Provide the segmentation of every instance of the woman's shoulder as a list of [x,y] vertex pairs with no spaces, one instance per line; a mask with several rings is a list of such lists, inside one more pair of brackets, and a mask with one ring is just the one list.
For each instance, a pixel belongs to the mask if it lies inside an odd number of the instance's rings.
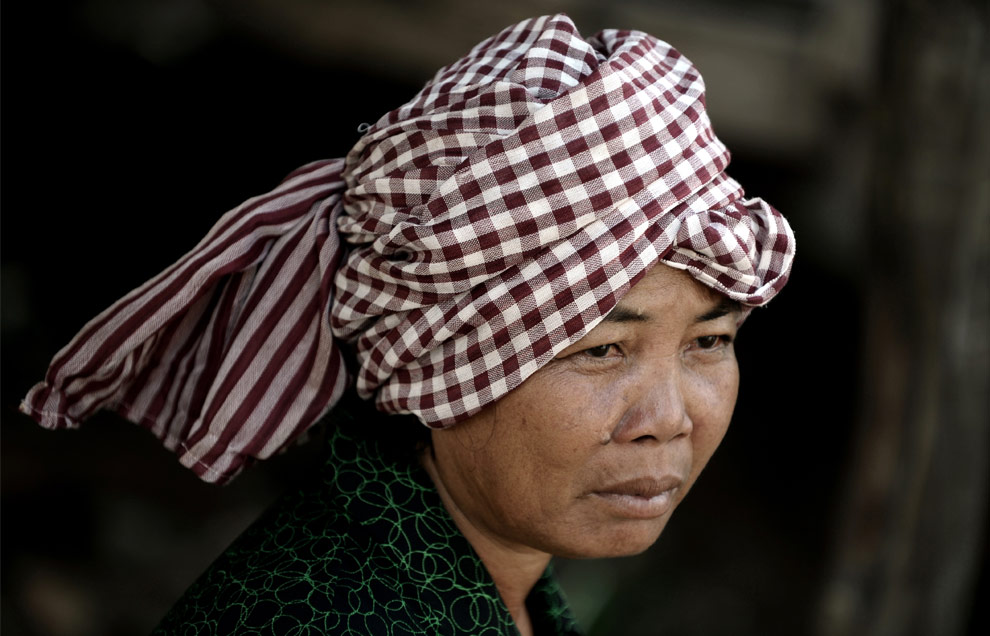
[[338,493],[326,489],[323,483],[312,483],[286,494],[234,542],[185,593],[163,620],[155,632],[166,634],[295,633],[301,626],[332,630],[337,627],[326,622],[342,604],[353,604],[354,594],[367,588],[368,568],[377,561],[375,540],[354,522],[346,506],[340,506]]
[[416,460],[414,446],[386,435],[378,423],[351,421],[333,424],[327,435],[326,458],[321,470],[301,487],[285,495],[229,547],[175,605],[155,632],[167,634],[285,633],[342,634],[414,634],[465,633],[463,621],[471,620],[470,633],[509,634],[513,629],[487,573],[443,509],[437,493]]

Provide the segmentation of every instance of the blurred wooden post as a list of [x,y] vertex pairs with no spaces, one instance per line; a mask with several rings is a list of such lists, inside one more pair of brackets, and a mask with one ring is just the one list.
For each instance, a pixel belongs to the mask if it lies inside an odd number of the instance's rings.
[[864,355],[865,369],[857,438],[837,526],[836,548],[823,597],[818,633],[828,636],[952,635],[964,633],[975,600],[972,596],[984,546],[988,503],[988,375],[990,199],[990,64],[988,60],[988,9],[985,1],[887,1],[875,126],[874,199],[871,206]]

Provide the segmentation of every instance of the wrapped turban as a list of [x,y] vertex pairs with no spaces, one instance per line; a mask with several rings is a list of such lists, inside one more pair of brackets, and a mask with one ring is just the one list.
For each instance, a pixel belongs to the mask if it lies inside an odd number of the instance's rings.
[[743,197],[742,187],[724,173],[730,158],[706,117],[703,79],[689,61],[669,45],[642,32],[609,30],[584,40],[566,15],[526,20],[477,45],[467,56],[440,70],[413,100],[373,124],[346,157],[300,167],[271,192],[250,200],[223,216],[202,242],[178,262],[95,318],[54,358],[45,380],[27,395],[21,408],[49,428],[73,427],[100,408],[110,408],[150,430],[204,481],[224,482],[254,458],[266,458],[298,437],[332,407],[349,385],[388,413],[411,413],[433,428],[453,425],[499,399],[595,326],[651,267],[661,260],[748,307],[764,304],[785,284],[794,253],[794,238],[784,218],[763,200]]

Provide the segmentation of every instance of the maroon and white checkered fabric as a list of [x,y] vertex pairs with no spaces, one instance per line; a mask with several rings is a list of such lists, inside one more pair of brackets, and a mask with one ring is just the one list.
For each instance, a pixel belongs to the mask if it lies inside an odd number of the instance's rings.
[[[705,111],[703,80],[690,62],[667,44],[641,32],[607,30],[585,41],[565,15],[526,20],[477,45],[466,57],[441,70],[413,101],[379,119],[344,159],[316,162],[293,173],[278,188],[229,212],[200,244],[180,261],[97,317],[53,360],[45,381],[30,392],[21,408],[50,428],[73,427],[100,408],[111,408],[152,431],[205,481],[226,481],[253,458],[266,458],[301,434],[337,401],[349,382],[386,412],[413,413],[431,427],[451,426],[500,398],[597,324],[631,286],[659,261],[687,270],[705,284],[750,307],[767,302],[785,284],[795,249],[792,232],[778,212],[758,198],[744,199],[742,188],[724,173],[730,155],[715,136]],[[341,351],[346,347],[357,354],[351,380]]]

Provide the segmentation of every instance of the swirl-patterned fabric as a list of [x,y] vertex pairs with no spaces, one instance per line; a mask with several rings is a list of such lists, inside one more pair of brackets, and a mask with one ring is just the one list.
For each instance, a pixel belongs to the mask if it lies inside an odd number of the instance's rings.
[[[300,435],[337,401],[349,383],[385,412],[414,414],[432,428],[454,425],[499,399],[595,326],[648,270],[659,262],[689,271],[697,280],[750,307],[767,303],[786,282],[794,254],[794,237],[785,219],[762,199],[744,198],[741,186],[725,174],[730,154],[714,134],[705,111],[703,79],[691,63],[671,46],[643,32],[608,30],[584,40],[568,17],[561,15],[526,20],[477,45],[468,55],[440,71],[413,100],[373,124],[346,158],[304,165],[274,190],[231,210],[190,254],[97,317],[54,359],[45,380],[27,395],[21,408],[49,428],[73,427],[100,408],[111,408],[152,431],[205,481],[226,481],[253,458],[266,458]],[[357,362],[347,370],[344,351]]]
[[[391,456],[365,431],[334,429],[329,436],[325,464],[317,476],[283,497],[233,543],[183,595],[154,631],[155,635],[181,636],[229,634],[395,636],[518,636],[518,630],[487,569],[450,517],[428,475],[409,448],[408,457]],[[526,599],[536,634],[577,636],[578,628],[550,565]]]

